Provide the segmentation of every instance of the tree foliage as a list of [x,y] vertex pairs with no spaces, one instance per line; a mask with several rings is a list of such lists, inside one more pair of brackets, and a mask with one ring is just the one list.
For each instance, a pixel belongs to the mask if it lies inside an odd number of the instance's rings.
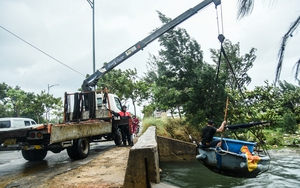
[[280,127],[284,128],[284,117],[288,114],[293,114],[296,121],[296,123],[300,123],[300,117],[299,113],[300,109],[300,97],[299,92],[300,87],[291,84],[286,82],[279,82],[279,87],[276,87],[274,83],[272,84],[265,80],[265,86],[257,86],[252,90],[247,90],[243,92],[245,99],[238,93],[234,94],[230,93],[233,97],[230,104],[229,111],[229,118],[232,122],[241,123],[256,121],[267,121],[271,122],[271,126],[275,128]]
[[7,91],[9,88],[7,84],[3,83],[1,83],[0,86],[0,102],[1,100],[0,105],[0,117],[9,117],[10,115],[8,111],[6,110],[5,106],[8,101],[7,98]]
[[46,121],[43,115],[50,109],[55,111],[58,117],[62,117],[62,103],[61,98],[56,98],[51,95],[45,93],[45,91],[41,91],[41,94],[35,94],[32,92],[26,92],[18,86],[13,88],[9,86],[4,83],[0,84],[0,99],[2,102],[0,106],[0,113],[1,111],[0,117],[26,117],[34,119],[39,123],[45,122]]
[[291,113],[287,113],[283,115],[282,126],[284,132],[289,133],[295,133],[298,129],[297,123],[296,119],[295,114]]
[[134,107],[134,114],[136,114],[136,103],[140,104],[144,101],[149,97],[149,92],[148,92],[150,85],[145,82],[144,81],[139,79],[137,75],[137,70],[135,69],[127,69],[123,71],[120,69],[114,69],[109,72],[99,79],[97,86],[101,89],[107,88],[110,92],[115,94],[120,97],[120,98],[124,104],[129,102],[130,98]]
[[[220,105],[216,105],[220,100],[214,100],[214,91],[219,93],[218,97],[224,98],[224,87],[214,88],[215,70],[213,66],[204,62],[203,57],[203,53],[200,46],[197,41],[191,38],[184,28],[176,28],[159,37],[159,41],[162,48],[159,52],[159,57],[151,56],[150,60],[148,64],[149,69],[145,79],[154,84],[152,85],[153,101],[156,105],[156,109],[162,111],[169,111],[173,112],[177,110],[180,116],[182,112],[190,120],[198,123],[208,117],[214,116],[219,117],[222,112]],[[164,23],[171,21],[166,16],[159,12],[158,11],[160,20]],[[213,114],[213,106],[217,109],[215,112],[219,112],[218,115]]]
[[[220,50],[218,49],[211,49],[211,58],[215,64],[212,65],[205,62],[203,58],[203,53],[199,44],[182,28],[175,28],[159,38],[159,42],[161,47],[157,56],[150,55],[147,65],[147,71],[143,79],[138,79],[136,71],[128,70],[124,71],[118,70],[114,70],[104,76],[102,81],[98,83],[98,87],[108,86],[110,91],[122,97],[123,100],[132,99],[134,105],[145,103],[143,111],[145,117],[150,117],[157,111],[167,111],[173,114],[178,113],[180,117],[185,116],[188,121],[192,124],[197,125],[203,122],[207,118],[213,118],[217,122],[222,121],[224,117],[224,113],[226,97],[230,97],[228,117],[231,123],[245,123],[253,121],[270,121],[272,126],[282,126],[283,116],[288,113],[294,114],[297,124],[300,121],[299,114],[299,87],[290,84],[285,82],[280,82],[278,87],[266,81],[264,86],[257,86],[252,90],[247,90],[246,88],[252,80],[247,71],[251,69],[256,58],[256,48],[251,48],[248,53],[241,54],[239,43],[234,44],[227,40],[222,44],[226,53],[233,71],[231,72],[227,63],[222,56],[219,75],[216,79]],[[160,20],[165,24],[171,20],[158,11]]]
[[[255,61],[256,57],[255,53],[256,49],[255,48],[251,48],[249,52],[243,55],[240,54],[240,45],[239,43],[235,44],[231,44],[233,43],[227,39],[222,44],[224,49],[226,53],[226,55],[230,63],[230,66],[229,66],[223,55],[221,56],[220,69],[220,75],[224,77],[223,79],[226,80],[226,86],[233,89],[237,90],[239,86],[240,87],[242,88],[248,86],[251,82],[251,78],[248,74],[247,72],[253,67],[253,62]],[[214,63],[215,63],[217,67],[219,63],[220,50],[212,49],[210,49],[211,55],[211,57]],[[230,71],[230,67],[231,67],[232,67],[233,72]]]
[[107,88],[109,92],[113,93],[119,96],[121,100],[125,102],[130,98],[133,91],[133,80],[135,80],[137,76],[137,72],[136,69],[132,70],[127,68],[124,72],[120,69],[113,69],[98,80],[97,86],[100,90],[101,89]]

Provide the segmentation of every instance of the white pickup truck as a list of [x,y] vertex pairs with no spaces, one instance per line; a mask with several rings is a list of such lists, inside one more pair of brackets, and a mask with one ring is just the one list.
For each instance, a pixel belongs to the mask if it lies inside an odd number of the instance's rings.
[[106,140],[114,140],[116,145],[120,145],[122,140],[119,126],[125,124],[131,127],[131,118],[124,119],[120,119],[120,117],[114,116],[112,112],[119,112],[121,108],[121,103],[119,99],[116,95],[108,93],[104,91],[97,91],[99,92],[75,93],[65,93],[64,114],[64,122],[61,124],[40,124],[10,129],[0,129],[0,151],[17,150],[21,150],[24,158],[30,161],[43,160],[46,156],[49,150],[57,154],[66,148],[70,158],[75,159],[82,159],[88,156],[90,148],[90,142],[94,142]]

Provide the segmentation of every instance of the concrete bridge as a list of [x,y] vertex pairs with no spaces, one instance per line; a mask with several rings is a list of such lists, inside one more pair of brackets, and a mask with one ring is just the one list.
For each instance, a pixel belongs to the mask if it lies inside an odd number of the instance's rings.
[[185,160],[187,161],[196,160],[197,151],[195,144],[158,136],[157,135],[155,126],[152,126],[147,129],[145,133],[139,137],[138,141],[130,150],[126,172],[124,182],[124,187],[129,188],[167,187],[173,187],[171,186],[160,183],[160,171],[159,164],[160,162],[177,161],[181,161]]

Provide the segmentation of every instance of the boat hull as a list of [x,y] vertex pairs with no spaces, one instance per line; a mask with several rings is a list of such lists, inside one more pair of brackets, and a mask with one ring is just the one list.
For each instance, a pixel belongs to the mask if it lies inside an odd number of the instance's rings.
[[[199,155],[196,156],[197,160],[201,162],[205,166],[212,171],[226,176],[236,177],[243,178],[254,178],[258,175],[268,170],[270,158],[267,156],[258,155],[254,156],[252,154],[252,148],[251,146],[253,143],[249,146],[250,150],[249,151],[247,144],[250,142],[244,142],[239,140],[238,139],[235,144],[233,139],[228,140],[228,145],[227,149],[229,148],[233,148],[232,144],[234,144],[234,148],[234,152],[228,150],[224,150],[220,148],[216,148],[212,147],[208,148],[204,148],[198,145],[198,149]],[[237,145],[236,143],[240,144],[242,143],[240,150],[236,150]],[[246,146],[248,152],[242,152],[241,149]],[[219,138],[214,138],[217,139]]]

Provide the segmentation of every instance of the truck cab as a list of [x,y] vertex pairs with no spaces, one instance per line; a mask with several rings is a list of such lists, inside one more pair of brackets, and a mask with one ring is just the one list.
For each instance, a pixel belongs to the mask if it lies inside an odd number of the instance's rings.
[[106,107],[108,109],[110,108],[112,111],[117,112],[121,111],[122,106],[121,103],[121,102],[118,96],[114,94],[108,93],[109,100],[110,102],[110,106],[108,106],[108,104],[104,99],[104,95],[102,94],[97,94],[97,108],[101,108]]
[[76,93],[65,93],[65,97],[64,122],[81,121],[89,120],[94,119],[104,120],[111,119],[112,115],[112,112],[120,112],[122,104],[118,96],[114,94],[106,92],[108,91],[99,90],[99,91],[80,92]]

